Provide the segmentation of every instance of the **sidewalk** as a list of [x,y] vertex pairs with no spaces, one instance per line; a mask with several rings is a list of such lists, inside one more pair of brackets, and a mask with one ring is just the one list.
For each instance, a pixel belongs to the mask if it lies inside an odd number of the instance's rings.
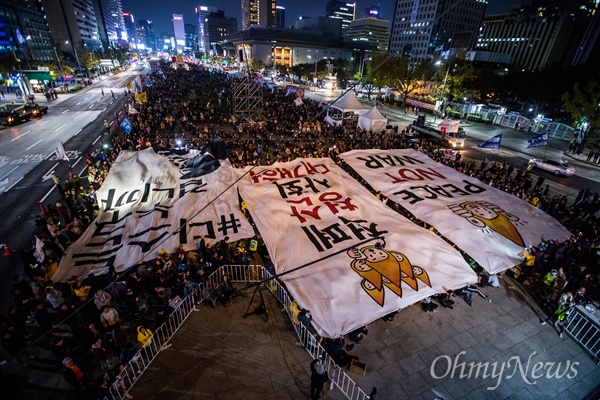
[[588,150],[582,154],[574,154],[568,151],[568,150],[564,150],[564,155],[569,158],[573,159],[586,164],[595,168],[600,169],[600,161],[596,163],[587,160],[588,155],[591,150]]
[[[352,352],[367,367],[364,375],[351,372],[350,377],[367,393],[376,386],[380,400],[431,400],[435,398],[470,400],[495,399],[582,399],[600,383],[600,370],[585,351],[567,335],[561,340],[552,326],[539,324],[546,314],[541,314],[530,295],[508,279],[503,279],[502,288],[483,288],[484,293],[492,298],[492,303],[477,296],[471,307],[461,299],[455,299],[454,309],[438,308],[436,313],[424,313],[419,304],[403,309],[393,322],[377,321],[369,325],[369,334]],[[310,355],[296,344],[297,338],[280,306],[271,294],[265,291],[264,297],[268,305],[269,321],[265,322],[255,314],[243,319],[251,293],[247,292],[234,299],[228,308],[218,305],[215,310],[201,303],[198,313],[193,313],[172,340],[173,346],[161,353],[130,392],[137,398],[152,399],[293,399],[306,398],[308,393]],[[343,399],[339,389],[325,392],[324,399]],[[532,367],[544,362],[544,375],[538,371],[533,378]],[[571,365],[577,373],[569,378],[562,374]],[[557,367],[561,373],[553,377]]]

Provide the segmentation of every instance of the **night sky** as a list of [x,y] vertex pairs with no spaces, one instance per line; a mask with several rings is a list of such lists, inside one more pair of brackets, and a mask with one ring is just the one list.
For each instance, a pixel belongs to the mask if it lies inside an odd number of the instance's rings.
[[[183,14],[185,23],[196,24],[194,9],[198,4],[215,6],[225,11],[225,15],[229,17],[236,17],[238,21],[238,27],[241,27],[241,0],[131,0],[122,0],[123,11],[133,13],[136,20],[147,19],[154,21],[157,36],[162,32],[173,32],[171,20],[171,14],[176,13]],[[302,16],[324,16],[325,14],[327,0],[277,0],[277,4],[286,6],[286,27],[293,26],[295,20]],[[381,8],[381,15],[383,19],[391,20],[396,0],[357,0],[357,17],[362,16],[366,7],[378,4]],[[512,4],[527,2],[515,0],[490,0],[486,13],[491,14],[508,11]]]

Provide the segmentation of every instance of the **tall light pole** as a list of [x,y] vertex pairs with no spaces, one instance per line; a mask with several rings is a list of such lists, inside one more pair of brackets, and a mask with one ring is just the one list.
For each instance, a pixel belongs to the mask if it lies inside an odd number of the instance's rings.
[[[443,98],[445,91],[447,80],[451,66],[449,62],[448,66],[443,82],[443,86],[439,96],[439,101],[443,102],[442,103],[440,113],[442,115],[444,114],[445,106],[445,102]],[[441,61],[438,61],[434,64],[438,65],[441,65]],[[437,114],[434,114],[434,122],[435,122],[437,118]]]
[[56,45],[53,45],[53,47],[56,59],[57,59],[57,63],[60,71],[61,71],[61,74],[64,74],[62,66],[60,62],[56,48]]
[[361,77],[360,77],[362,81],[364,74],[364,65],[366,60],[371,61],[372,59],[373,58],[366,59],[363,55],[363,59],[361,65],[360,71]]
[[[76,59],[77,65],[78,65],[78,69],[81,73],[81,67],[80,62],[78,56],[78,55],[75,44],[72,42],[71,41],[72,48],[73,48]],[[66,39],[65,44],[69,44],[69,40],[67,40]]]

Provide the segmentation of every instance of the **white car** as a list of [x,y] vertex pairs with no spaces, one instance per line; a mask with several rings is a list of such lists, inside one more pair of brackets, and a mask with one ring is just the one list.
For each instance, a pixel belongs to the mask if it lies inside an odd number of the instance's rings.
[[574,168],[569,165],[567,161],[561,160],[545,160],[531,159],[528,164],[532,167],[540,168],[540,169],[548,171],[558,176],[570,176],[576,173]]

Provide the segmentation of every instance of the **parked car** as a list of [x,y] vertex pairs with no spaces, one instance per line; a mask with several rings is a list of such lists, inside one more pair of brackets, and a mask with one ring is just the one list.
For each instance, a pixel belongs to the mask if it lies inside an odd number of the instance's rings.
[[32,113],[32,117],[41,117],[42,115],[46,115],[48,112],[48,107],[32,102],[28,103],[26,103],[23,107],[28,111]]
[[541,169],[552,173],[558,176],[570,176],[575,174],[576,170],[567,163],[569,162],[562,160],[545,160],[531,159],[529,162],[529,166]]

